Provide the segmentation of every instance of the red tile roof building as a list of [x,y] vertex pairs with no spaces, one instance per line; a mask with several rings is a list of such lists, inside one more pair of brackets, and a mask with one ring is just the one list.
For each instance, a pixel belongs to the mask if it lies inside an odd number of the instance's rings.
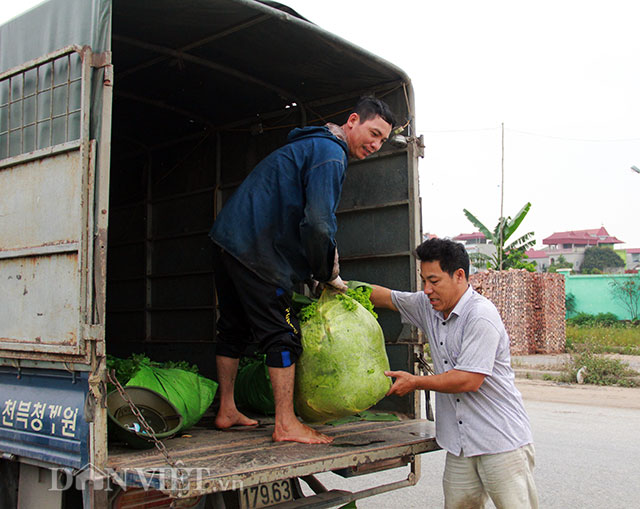
[[[540,250],[532,249],[526,251],[527,258],[536,264],[538,271],[544,271],[561,256],[567,261],[573,264],[573,269],[578,272],[583,261],[585,249],[598,246],[613,248],[615,244],[621,244],[625,242],[609,234],[607,229],[603,226],[595,229],[576,230],[556,232],[542,241],[546,248]],[[462,233],[451,239],[463,243],[470,255],[476,253],[482,253],[490,256],[495,254],[495,246],[489,243],[484,234],[480,232]],[[631,269],[640,268],[640,248],[626,249],[626,258],[627,268]]]
[[640,270],[640,248],[633,248],[631,249],[626,249],[626,257],[627,269],[636,270]]
[[549,253],[548,252],[544,250],[540,250],[530,249],[525,252],[525,253],[530,260],[545,259],[549,257]]
[[476,232],[474,233],[462,233],[452,239],[452,240],[460,242],[477,243],[482,243],[486,242],[486,238],[484,234],[480,232]]
[[555,246],[558,248],[568,248],[581,247],[600,246],[604,245],[611,246],[624,242],[610,235],[603,226],[598,229],[579,230],[560,232],[556,232],[542,241],[544,245]]
[[584,258],[584,251],[590,247],[609,247],[613,248],[615,244],[620,244],[625,242],[609,234],[605,227],[601,227],[596,229],[576,230],[556,232],[541,241],[547,246],[542,250],[530,250],[526,252],[529,259],[536,262],[539,270],[543,270],[553,263],[561,256],[567,261],[573,263],[573,270],[578,271]]

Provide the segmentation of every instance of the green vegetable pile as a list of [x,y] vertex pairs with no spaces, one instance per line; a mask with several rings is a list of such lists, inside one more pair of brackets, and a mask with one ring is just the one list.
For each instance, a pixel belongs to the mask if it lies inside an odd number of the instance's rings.
[[[368,286],[360,286],[354,289],[347,290],[346,294],[342,294],[338,295],[338,298],[345,303],[350,300],[345,297],[349,297],[361,305],[368,311],[377,319],[378,317],[377,313],[374,311],[374,307],[370,299],[372,291],[372,287]],[[350,309],[353,310],[353,307]]]
[[326,288],[318,302],[303,308],[299,315],[301,321],[303,353],[297,363],[296,371],[295,402],[296,412],[307,422],[324,422],[360,413],[374,405],[383,398],[391,385],[390,379],[384,375],[384,371],[389,369],[382,330],[376,319],[369,297],[371,293],[371,287],[361,287],[342,295]]
[[307,321],[316,315],[318,304],[316,300],[303,308],[300,312],[298,316],[299,322],[303,323]]
[[[358,303],[371,313],[377,320],[378,316],[370,299],[372,288],[367,285],[365,286],[360,286],[354,289],[349,289],[343,294],[337,294],[336,297],[348,311],[352,311],[356,309],[356,303]],[[318,310],[318,301],[314,300],[300,310],[298,314],[298,318],[302,324],[316,315]],[[298,296],[300,302],[303,302],[304,297]]]
[[[107,367],[109,371],[114,370],[117,379],[122,385],[126,385],[136,374],[142,366],[170,369],[180,369],[194,373],[198,373],[198,366],[189,364],[187,361],[172,361],[162,362],[153,361],[143,353],[138,354],[134,353],[129,357],[125,359],[116,357],[107,353]],[[108,385],[108,392],[116,389],[110,382]]]

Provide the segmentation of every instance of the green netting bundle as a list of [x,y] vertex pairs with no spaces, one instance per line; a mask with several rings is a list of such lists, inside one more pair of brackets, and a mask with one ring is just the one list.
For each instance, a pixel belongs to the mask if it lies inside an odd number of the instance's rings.
[[271,415],[275,414],[275,406],[273,392],[269,374],[264,355],[257,358],[242,358],[235,383],[234,391],[234,395],[237,406],[241,408],[248,409],[267,415]]
[[176,408],[183,417],[183,422],[180,432],[194,425],[202,416],[213,401],[218,386],[216,382],[200,375],[183,369],[173,368],[161,368],[150,365],[141,365],[133,377],[128,381],[127,385],[144,387],[155,391],[169,400]]
[[371,302],[369,311],[357,301],[363,301],[363,291],[367,304],[371,289],[359,288],[342,295],[326,288],[318,301],[300,312],[302,335],[303,353],[296,365],[295,402],[296,412],[307,422],[324,422],[359,413],[371,407],[384,397],[391,385],[390,379],[384,375],[384,371],[389,369],[382,330],[373,314]]

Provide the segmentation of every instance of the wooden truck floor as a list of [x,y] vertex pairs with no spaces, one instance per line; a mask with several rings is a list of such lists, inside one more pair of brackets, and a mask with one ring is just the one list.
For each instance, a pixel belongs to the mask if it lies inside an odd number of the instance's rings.
[[[244,488],[286,478],[301,477],[320,472],[333,471],[355,467],[354,472],[366,471],[368,464],[373,472],[377,464],[396,466],[408,463],[414,455],[438,449],[434,436],[435,432],[433,423],[426,420],[405,420],[389,422],[370,422],[364,421],[333,426],[314,426],[320,431],[335,438],[333,443],[312,445],[289,442],[272,443],[273,420],[254,428],[224,431],[196,426],[183,435],[164,441],[171,460],[179,462],[189,475],[182,497],[227,490],[239,487]],[[110,444],[107,466],[128,484],[140,486],[140,473],[144,472],[146,485],[168,492],[166,473],[170,467],[163,456],[156,448],[145,450],[134,450],[119,444]]]

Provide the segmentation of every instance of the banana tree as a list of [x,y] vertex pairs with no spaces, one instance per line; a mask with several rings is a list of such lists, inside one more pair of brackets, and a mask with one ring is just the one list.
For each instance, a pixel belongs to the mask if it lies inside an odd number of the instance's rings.
[[501,218],[495,228],[491,231],[479,220],[471,213],[467,209],[463,209],[465,215],[470,222],[491,241],[496,248],[496,254],[489,259],[488,267],[497,270],[503,270],[505,258],[505,253],[520,251],[523,253],[535,245],[534,232],[528,232],[507,245],[507,242],[522,222],[532,206],[528,201],[523,208],[517,213],[513,219],[510,216]]

